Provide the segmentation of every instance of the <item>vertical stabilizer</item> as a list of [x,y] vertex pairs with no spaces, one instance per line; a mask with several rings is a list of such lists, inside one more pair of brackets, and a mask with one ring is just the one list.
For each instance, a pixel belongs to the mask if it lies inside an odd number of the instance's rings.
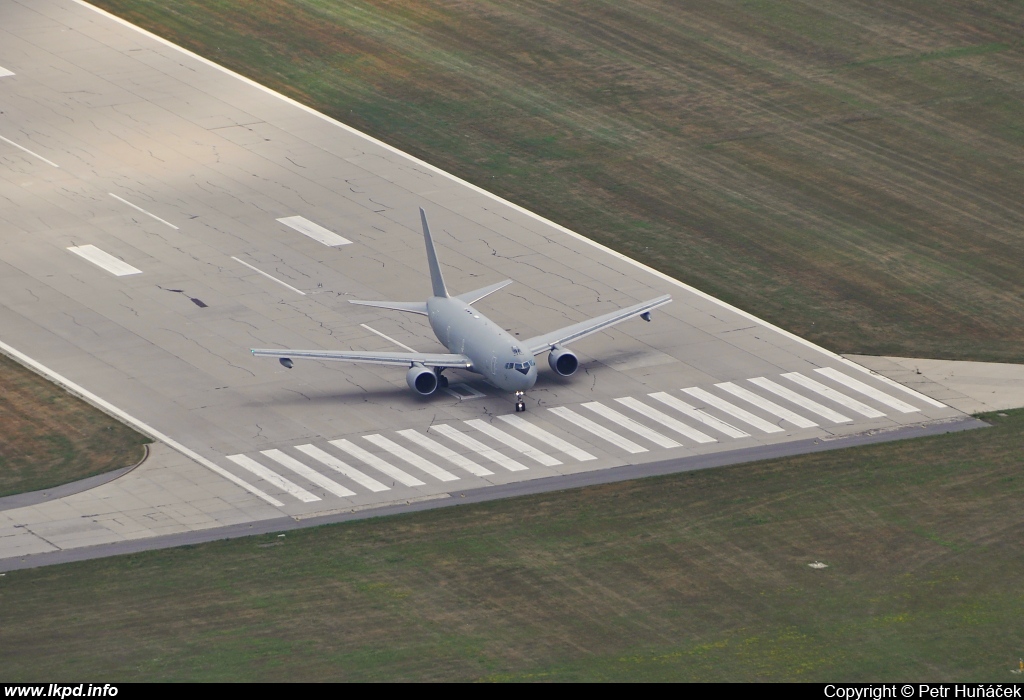
[[432,289],[434,297],[449,297],[438,262],[431,236],[425,212],[421,206],[420,213],[432,285]]

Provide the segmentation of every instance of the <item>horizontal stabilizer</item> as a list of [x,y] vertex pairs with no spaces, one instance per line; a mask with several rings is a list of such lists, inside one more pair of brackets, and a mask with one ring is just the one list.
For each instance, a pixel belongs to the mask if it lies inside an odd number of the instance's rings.
[[491,294],[511,284],[513,280],[504,280],[504,281],[473,291],[458,295],[457,298],[467,304],[471,305]]
[[418,363],[431,368],[452,368],[471,369],[472,362],[467,356],[460,354],[392,352],[339,351],[277,349],[251,349],[252,355],[259,357],[269,357],[286,358],[290,360],[299,359],[326,361],[338,361],[370,364],[411,366]]
[[655,308],[671,302],[671,295],[666,295],[620,310],[616,311],[523,341],[530,353],[535,355],[550,350],[556,346],[564,345],[589,335],[609,328],[625,320],[648,313]]
[[425,302],[401,302],[379,301],[372,301],[350,300],[352,304],[382,308],[423,315],[427,315],[427,307]]

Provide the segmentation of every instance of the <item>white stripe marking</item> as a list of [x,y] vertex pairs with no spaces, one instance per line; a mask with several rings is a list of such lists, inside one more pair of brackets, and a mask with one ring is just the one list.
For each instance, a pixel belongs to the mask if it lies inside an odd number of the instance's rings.
[[647,452],[648,449],[603,427],[590,419],[578,414],[566,407],[548,408],[554,414],[595,435],[632,454]]
[[241,260],[231,255],[231,259],[232,259],[241,264],[271,280],[301,295],[305,295],[306,293],[280,280],[257,268],[252,265]]
[[167,445],[176,451],[253,494],[276,507],[283,507],[284,503],[258,489],[173,439],[49,368],[0,340],[0,350],[18,361],[42,374],[60,386],[77,395],[107,413],[118,418],[137,430]]
[[427,450],[476,476],[486,476],[493,475],[493,472],[477,464],[471,460],[413,429],[397,431],[402,436]]
[[14,72],[9,70],[2,67],[0,67],[0,77],[5,77],[14,76],[15,74]]
[[879,373],[857,364],[840,356],[839,359],[848,366],[861,371],[871,376],[875,379],[890,386],[891,387],[902,391],[918,399],[935,407],[942,408],[948,408],[947,405],[909,387],[903,385]]
[[165,220],[140,207],[112,193],[108,193],[112,197],[125,204],[141,212],[162,223],[175,230],[179,230],[179,228]]
[[906,403],[854,378],[848,376],[833,368],[817,368],[815,371],[833,380],[880,402],[903,413],[918,412],[920,409]]
[[404,344],[365,324],[360,324],[362,327],[400,347],[410,352],[417,352],[416,350]]
[[852,422],[853,419],[835,411],[830,408],[799,394],[764,377],[747,379],[752,383],[774,394],[790,401],[837,424]]
[[842,393],[801,374],[796,372],[782,374],[782,376],[820,395],[830,399],[848,408],[865,416],[873,418],[884,417],[885,414]]
[[0,140],[1,140],[39,159],[55,168],[61,167],[55,163],[7,138],[0,136]]
[[800,428],[817,428],[818,424],[794,412],[731,382],[717,383],[717,387],[766,411]]
[[337,483],[281,451],[276,449],[261,451],[261,453],[320,487],[339,497],[347,497],[356,495],[354,492]]
[[580,461],[588,461],[598,459],[595,456],[581,449],[549,432],[534,425],[514,414],[498,415],[499,419],[515,427],[538,440],[564,453],[573,459]]
[[645,438],[664,448],[682,447],[681,444],[614,410],[598,402],[589,402],[581,405],[586,408],[632,432]]
[[267,468],[243,454],[237,454],[226,457],[236,464],[302,501],[307,503],[321,500],[320,498]]
[[699,443],[707,443],[718,442],[715,438],[709,436],[631,397],[622,397],[614,400],[665,426]]
[[331,247],[335,247],[350,244],[349,240],[301,216],[292,216],[277,219],[277,221],[291,228],[324,245]]
[[749,437],[749,434],[665,392],[649,393],[650,397],[673,408],[694,420],[699,422],[730,437],[737,438]]
[[67,250],[117,276],[125,276],[137,274],[141,274],[143,272],[136,268],[91,244],[80,246],[76,246],[68,247]]
[[695,398],[761,430],[767,433],[773,433],[784,432],[783,428],[769,422],[745,410],[698,387],[689,387],[681,390]]
[[362,486],[373,492],[379,492],[391,489],[387,486],[357,470],[341,460],[311,444],[297,445],[296,449],[343,475]]
[[342,439],[329,441],[333,445],[397,481],[407,486],[419,486],[426,484],[417,478],[410,475],[348,440]]
[[484,421],[478,419],[463,421],[468,425],[545,466],[556,466],[562,464],[561,460],[556,459]]
[[430,425],[430,429],[474,451],[489,460],[511,471],[519,471],[528,470],[525,466],[493,449],[471,437],[460,432],[451,425]]
[[426,473],[441,481],[454,481],[460,478],[423,458],[404,447],[379,434],[362,436],[367,440]]

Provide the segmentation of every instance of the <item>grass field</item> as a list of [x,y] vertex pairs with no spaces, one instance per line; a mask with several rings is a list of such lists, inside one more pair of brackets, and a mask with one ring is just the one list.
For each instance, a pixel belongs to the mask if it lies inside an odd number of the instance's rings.
[[0,496],[43,489],[134,464],[144,455],[142,445],[150,440],[0,354]]
[[813,0],[590,1],[515,0],[502,3],[394,0],[96,0],[96,4],[539,213],[838,352],[1024,362],[1024,113],[1024,3],[989,0]]
[[0,674],[7,681],[79,678],[170,680],[954,680],[1010,681],[1024,648],[1024,559],[1022,523],[1024,410],[988,417],[994,428],[340,525],[9,573],[0,579]]

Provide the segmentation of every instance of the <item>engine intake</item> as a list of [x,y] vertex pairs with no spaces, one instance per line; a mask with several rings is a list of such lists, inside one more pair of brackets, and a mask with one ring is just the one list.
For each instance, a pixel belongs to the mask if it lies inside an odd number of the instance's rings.
[[549,352],[548,359],[549,365],[554,372],[561,376],[565,377],[573,375],[577,370],[579,366],[579,361],[577,356],[569,350],[561,348],[554,348]]
[[428,396],[432,394],[437,390],[439,383],[437,374],[433,370],[417,364],[409,369],[406,376],[407,383],[410,388],[417,393],[423,396]]

